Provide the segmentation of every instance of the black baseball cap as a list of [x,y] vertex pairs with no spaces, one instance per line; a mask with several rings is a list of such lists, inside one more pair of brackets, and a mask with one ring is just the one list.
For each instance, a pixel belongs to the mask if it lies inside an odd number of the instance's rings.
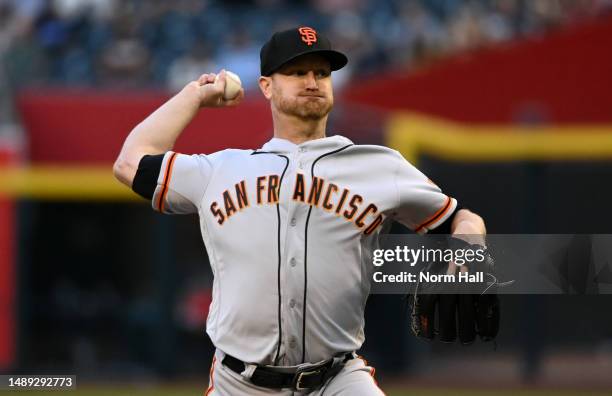
[[298,57],[306,54],[317,53],[323,56],[330,62],[331,70],[334,71],[339,70],[347,64],[348,58],[342,53],[332,49],[329,39],[312,28],[304,26],[274,33],[268,42],[263,45],[260,51],[260,67],[262,76],[270,76],[282,66],[288,62]]

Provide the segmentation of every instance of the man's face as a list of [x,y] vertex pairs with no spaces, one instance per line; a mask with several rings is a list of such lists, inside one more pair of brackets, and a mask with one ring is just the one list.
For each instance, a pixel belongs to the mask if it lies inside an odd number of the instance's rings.
[[323,56],[316,54],[308,54],[297,58],[282,67],[270,77],[262,77],[260,84],[265,96],[272,101],[273,105],[279,112],[306,120],[317,120],[327,116],[333,106],[333,96],[330,64]]

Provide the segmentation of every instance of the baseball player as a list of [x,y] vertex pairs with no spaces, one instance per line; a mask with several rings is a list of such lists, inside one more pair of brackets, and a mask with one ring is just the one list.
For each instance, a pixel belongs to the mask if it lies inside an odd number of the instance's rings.
[[[257,150],[228,149],[210,154],[187,155],[171,151],[177,138],[201,108],[239,105],[245,93],[232,100],[223,100],[226,72],[206,74],[189,84],[131,131],[114,166],[115,177],[151,202],[154,209],[167,214],[198,213],[203,238],[214,276],[213,299],[207,321],[207,332],[216,348],[206,395],[291,395],[295,393],[317,395],[383,395],[374,378],[374,369],[355,353],[364,341],[364,310],[370,287],[371,252],[379,235],[395,219],[418,233],[441,229],[443,233],[482,235],[484,244],[485,225],[479,216],[459,206],[396,151],[381,146],[356,145],[342,135],[327,136],[326,123],[334,101],[330,74],[346,65],[348,57],[332,49],[328,39],[310,27],[301,27],[275,33],[261,49],[259,88],[270,104],[275,136]],[[206,131],[216,137],[221,131]]]

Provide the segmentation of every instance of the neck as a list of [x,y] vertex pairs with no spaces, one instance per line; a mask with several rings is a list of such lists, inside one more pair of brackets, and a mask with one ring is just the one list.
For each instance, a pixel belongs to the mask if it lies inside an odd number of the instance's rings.
[[273,111],[274,137],[288,140],[295,144],[300,144],[312,140],[326,137],[326,125],[328,116],[314,120],[307,120],[297,117],[279,113]]

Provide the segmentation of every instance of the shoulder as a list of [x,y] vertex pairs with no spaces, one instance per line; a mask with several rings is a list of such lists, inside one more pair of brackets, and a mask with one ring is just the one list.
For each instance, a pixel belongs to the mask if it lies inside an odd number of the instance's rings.
[[247,157],[251,155],[256,150],[250,149],[235,149],[229,148],[210,154],[209,155],[209,156],[213,156],[226,157],[232,158],[241,157]]
[[398,151],[385,146],[377,145],[353,145],[343,152],[344,155],[357,159],[367,161],[369,166],[386,168],[393,167],[398,167],[401,163],[405,163],[407,162],[402,155]]
[[398,156],[401,157],[401,154],[397,151],[388,147],[379,145],[365,145],[355,144],[350,146],[347,151],[356,154],[371,155],[382,156],[386,156],[390,158],[394,157],[397,158]]
[[[277,163],[279,156],[273,153],[252,149],[225,149],[214,153],[205,155],[201,154],[196,155],[211,165],[213,169],[224,169],[229,166],[250,167],[255,167],[270,163]],[[269,155],[255,155],[257,154],[271,154]],[[284,165],[285,161],[283,158],[282,162]]]
[[201,158],[205,158],[214,163],[221,162],[227,160],[237,160],[243,158],[248,158],[256,150],[246,149],[225,149],[209,154],[194,154],[194,156]]

